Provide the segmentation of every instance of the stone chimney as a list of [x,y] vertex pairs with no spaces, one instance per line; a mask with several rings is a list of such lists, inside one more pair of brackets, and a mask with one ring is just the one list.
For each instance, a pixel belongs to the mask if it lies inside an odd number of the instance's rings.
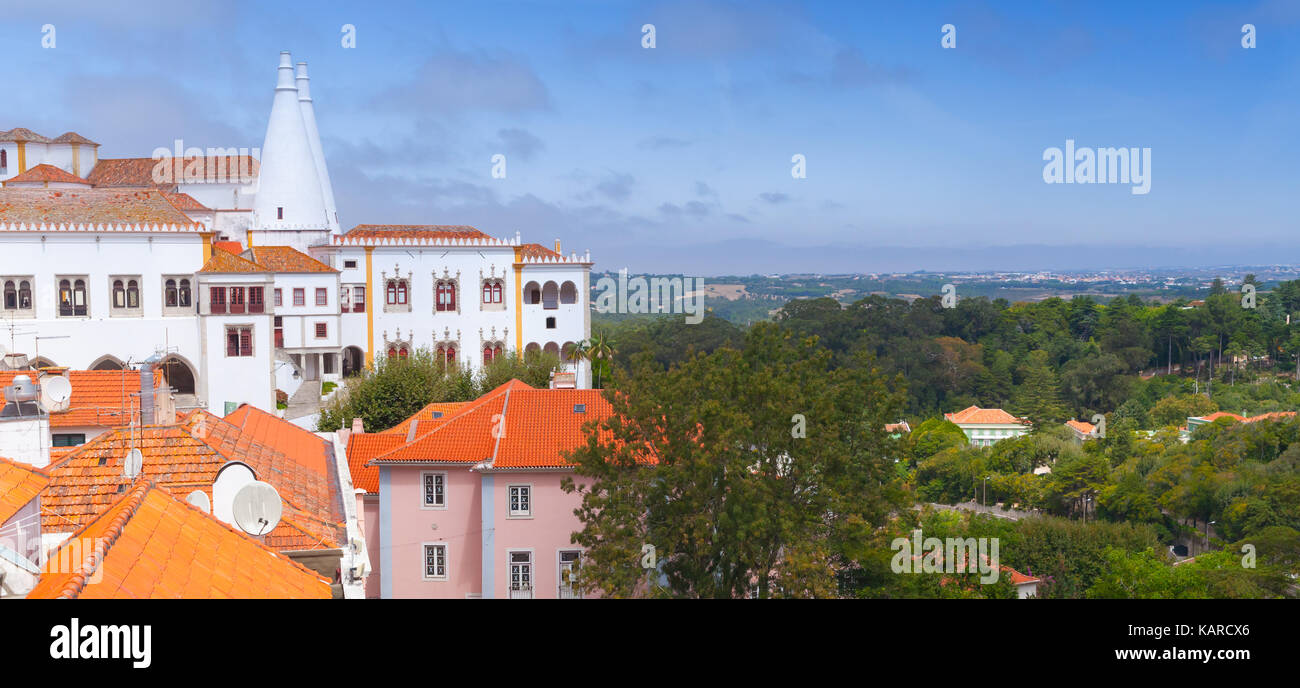
[[554,249],[555,253],[562,255],[561,246],[561,242],[559,238],[556,238],[554,245]]
[[352,419],[351,433],[355,434],[364,434],[363,419],[359,417]]

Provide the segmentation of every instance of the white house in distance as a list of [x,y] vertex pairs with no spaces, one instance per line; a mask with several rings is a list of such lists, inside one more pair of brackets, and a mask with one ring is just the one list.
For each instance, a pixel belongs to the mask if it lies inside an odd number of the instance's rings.
[[977,406],[971,406],[958,412],[945,414],[945,419],[954,423],[965,433],[972,446],[985,447],[1003,439],[1018,437],[1028,434],[1032,428],[1028,422],[1001,409],[983,409]]
[[[176,396],[177,411],[200,406],[220,415],[244,402],[273,412],[275,392],[299,380],[329,380],[425,346],[446,360],[476,366],[508,352],[548,351],[558,354],[590,336],[590,257],[523,242],[520,233],[498,238],[468,226],[363,224],[342,232],[318,133],[305,62],[294,66],[288,53],[281,54],[261,159],[242,149],[182,149],[148,158],[99,159],[97,142],[72,132],[51,139],[21,127],[0,133],[0,354],[19,354],[0,361],[28,360],[30,368],[111,369],[157,363]],[[590,368],[584,363],[575,368],[578,387],[589,387]]]

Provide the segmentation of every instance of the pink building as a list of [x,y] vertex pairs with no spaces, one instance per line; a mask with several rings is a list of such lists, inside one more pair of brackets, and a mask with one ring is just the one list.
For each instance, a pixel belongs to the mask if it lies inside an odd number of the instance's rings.
[[536,389],[514,379],[471,403],[430,405],[397,428],[379,433],[350,432],[348,451],[355,485],[366,492],[361,498],[364,529],[372,570],[366,596],[389,598],[550,598],[578,596],[568,581],[582,550],[570,538],[582,526],[574,514],[581,497],[561,490],[561,481],[573,471],[561,453],[585,443],[584,424],[606,418],[612,410],[598,390]]

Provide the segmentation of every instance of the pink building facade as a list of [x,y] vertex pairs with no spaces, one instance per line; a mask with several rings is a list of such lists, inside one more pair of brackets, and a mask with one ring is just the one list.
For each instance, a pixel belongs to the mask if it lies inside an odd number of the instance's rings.
[[406,423],[396,439],[353,433],[348,448],[356,484],[373,483],[376,491],[363,497],[364,529],[372,567],[366,595],[384,598],[512,599],[581,597],[573,583],[581,553],[570,537],[583,526],[574,513],[582,497],[562,491],[560,482],[573,473],[562,453],[586,442],[583,425],[606,417],[611,409],[598,390],[535,389],[515,380],[479,399],[434,417]]

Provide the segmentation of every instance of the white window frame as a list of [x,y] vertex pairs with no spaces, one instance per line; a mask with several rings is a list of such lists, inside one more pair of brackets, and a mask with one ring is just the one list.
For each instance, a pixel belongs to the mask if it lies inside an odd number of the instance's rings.
[[[577,558],[574,563],[576,567],[580,567],[583,553],[582,549],[568,548],[560,548],[556,550],[556,589],[558,598],[560,589],[564,586],[563,579],[563,555],[567,553],[573,553],[577,554]],[[572,599],[582,599],[582,594],[579,588],[575,585],[570,585],[573,594]]]
[[[421,542],[421,557],[420,561],[421,571],[421,578],[425,581],[445,581],[449,580],[449,575],[451,559],[450,545],[445,541]],[[443,550],[443,573],[439,575],[428,576],[427,563],[427,547],[441,547]]]
[[[195,306],[198,289],[195,277],[191,275],[177,274],[165,274],[159,279],[161,312],[165,316],[195,316],[198,312]],[[177,306],[168,306],[166,301],[167,295],[167,289],[166,285],[168,280],[174,281],[177,289]],[[190,305],[186,306],[180,305],[180,287],[182,280],[189,281],[190,299]]]
[[[10,281],[14,282],[15,294],[15,309],[3,309],[3,304],[0,300],[0,313],[7,318],[26,318],[30,319],[36,317],[36,282],[33,275],[9,275],[0,277],[0,290],[3,290],[5,284]],[[22,308],[20,299],[21,295],[21,285],[24,281],[28,282],[30,293],[30,304],[28,308]]]
[[[421,505],[423,510],[446,510],[448,499],[448,473],[445,471],[422,471],[420,474],[420,485]],[[427,503],[425,495],[425,477],[432,476],[442,476],[443,494],[443,504],[439,505]]]
[[[143,292],[142,285],[143,279],[141,275],[116,274],[108,276],[108,282],[110,317],[143,317]],[[120,280],[123,284],[123,293],[124,305],[120,307],[114,302],[114,283]],[[129,305],[130,301],[130,282],[136,282],[136,293],[137,305],[133,307]]]
[[[506,497],[507,517],[511,519],[529,519],[533,518],[533,514],[534,498],[535,492],[531,483],[512,483],[507,485]],[[515,488],[526,488],[527,492],[526,496],[527,506],[527,510],[516,511],[513,507],[511,501],[511,491]]]
[[537,597],[537,563],[534,548],[513,548],[506,550],[506,572],[507,599],[513,599],[512,579],[513,555],[519,553],[526,553],[529,558],[527,563],[530,595],[527,599],[533,599]]

